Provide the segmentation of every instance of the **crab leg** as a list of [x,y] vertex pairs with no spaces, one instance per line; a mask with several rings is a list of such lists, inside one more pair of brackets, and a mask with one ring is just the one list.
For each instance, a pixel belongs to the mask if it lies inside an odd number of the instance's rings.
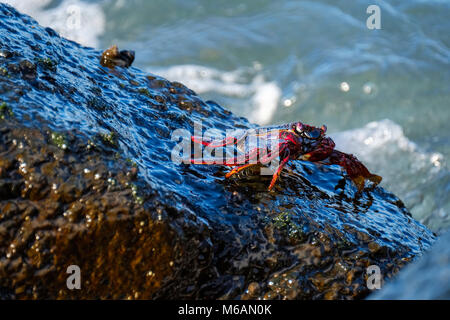
[[217,161],[217,159],[207,159],[199,158],[201,159],[195,158],[191,159],[190,158],[190,163],[193,164],[204,164],[209,165],[218,164]]
[[289,160],[289,155],[285,158],[284,158],[278,167],[276,172],[274,174],[272,180],[268,189],[270,191],[274,186],[281,172],[285,165]]
[[[236,168],[226,174],[226,178],[228,178],[237,173],[245,169],[254,165],[260,164],[264,164],[269,162],[279,155],[279,152],[277,152],[272,155],[265,155],[260,159],[259,163],[246,164],[242,166]],[[253,160],[258,154],[259,156],[259,149],[254,149],[251,154],[251,155],[248,160],[248,161]],[[284,150],[284,146],[280,151]]]
[[[191,136],[191,140],[195,143],[201,144],[212,148],[224,147],[230,145],[237,144],[244,140],[249,134],[248,130],[244,135],[238,138],[236,137],[227,137],[221,140],[206,141],[202,138],[204,137],[196,136]],[[254,134],[255,137],[262,137],[266,136],[270,133],[269,132],[265,132],[265,133],[258,134]],[[290,130],[280,130],[280,132],[288,131]]]
[[[235,168],[226,174],[225,177],[228,178],[237,173],[240,172],[245,169],[259,164],[255,163],[249,163],[242,166]],[[282,163],[278,166],[277,171],[274,175],[272,180],[271,187],[268,189],[270,190],[273,186],[277,180],[278,176],[286,163],[289,159],[289,156],[282,161]],[[265,155],[264,157],[260,159],[260,163],[270,162],[272,160],[279,155],[279,151],[274,154],[269,156],[270,155]],[[248,159],[250,160],[255,157],[254,156],[251,158]],[[283,147],[281,151],[285,149]],[[262,160],[264,159],[265,161]]]
[[282,148],[273,154],[267,154],[261,158],[260,157],[260,162],[263,164],[269,163],[271,161],[275,158],[279,156],[280,153],[284,151],[286,147],[284,145]]
[[259,164],[253,163],[251,164],[246,164],[242,166],[234,168],[234,169],[226,174],[225,177],[228,178],[237,173],[245,169]]
[[252,151],[247,154],[244,154],[240,156],[236,157],[233,158],[231,163],[239,165],[239,164],[243,164],[248,161],[255,160],[253,159],[257,158],[260,153],[260,149],[258,148],[254,148]]
[[219,159],[190,159],[191,164],[222,164],[226,166],[238,166],[254,159],[259,155],[259,148],[254,148],[249,154],[245,154],[237,157],[233,157],[232,159],[228,159],[223,163],[218,162]]
[[196,143],[204,145],[208,147],[214,148],[228,146],[226,145],[236,144],[238,140],[234,137],[228,137],[222,140],[216,141],[210,141],[208,142],[203,140],[202,137],[192,136],[191,139],[194,143]]
[[[259,163],[246,164],[242,166],[233,169],[233,170],[226,174],[226,178],[228,178],[237,173],[249,167],[260,164],[264,164],[269,162],[279,155],[279,152],[277,152],[272,155],[267,155],[269,154],[264,155],[260,160]],[[253,160],[258,154],[259,156],[259,149],[254,149],[251,154],[251,157],[249,157],[248,161]],[[280,151],[284,150],[284,146]],[[257,152],[254,154],[252,153]]]

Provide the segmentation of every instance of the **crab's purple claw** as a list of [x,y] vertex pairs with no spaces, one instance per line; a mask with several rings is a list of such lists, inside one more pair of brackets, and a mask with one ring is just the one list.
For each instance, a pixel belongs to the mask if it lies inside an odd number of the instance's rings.
[[364,188],[366,179],[372,181],[376,187],[381,181],[383,177],[370,173],[369,171],[355,156],[341,152],[337,150],[333,150],[333,151],[330,155],[329,159],[332,164],[337,164],[344,168],[349,176],[358,188],[358,191],[360,191]]

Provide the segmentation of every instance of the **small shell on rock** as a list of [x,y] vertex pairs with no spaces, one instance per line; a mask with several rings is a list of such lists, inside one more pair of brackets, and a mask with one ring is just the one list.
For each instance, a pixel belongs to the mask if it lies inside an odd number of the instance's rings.
[[113,45],[108,49],[103,52],[101,56],[100,63],[102,66],[107,67],[112,69],[116,66],[127,68],[131,66],[134,60],[135,56],[135,52],[127,50],[118,51],[117,45]]

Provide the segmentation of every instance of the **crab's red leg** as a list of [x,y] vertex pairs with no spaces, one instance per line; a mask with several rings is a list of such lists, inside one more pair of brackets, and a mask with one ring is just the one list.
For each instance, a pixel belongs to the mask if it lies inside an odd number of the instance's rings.
[[[248,135],[248,130],[244,135],[239,138],[233,137],[226,137],[225,139],[221,140],[206,141],[202,138],[204,137],[196,136],[191,136],[191,140],[195,143],[202,144],[202,145],[214,148],[222,147],[230,145],[237,144],[245,139]],[[266,136],[270,134],[270,132],[264,132],[266,133],[256,134],[253,136],[257,137],[261,137]],[[283,131],[290,131],[288,130],[280,130]]]
[[231,171],[226,174],[225,177],[228,178],[237,173],[243,170],[252,166],[258,165],[255,163],[251,163],[253,164],[246,164],[235,168]]
[[288,156],[282,160],[276,171],[273,176],[272,180],[268,189],[270,191],[274,186],[281,172],[285,165],[288,161],[289,160],[289,156]]
[[[229,166],[238,166],[255,159],[260,155],[261,148],[255,148],[247,154],[242,155],[228,159],[222,165]],[[285,149],[284,147],[278,152],[271,155],[266,155],[262,157],[258,162],[264,164],[269,162],[279,155],[280,152]],[[218,164],[215,159],[206,160],[202,159],[190,159],[191,164]]]
[[[201,137],[195,136],[191,136],[191,140],[196,143],[206,146],[210,148],[219,148],[238,143],[242,139],[238,139],[234,137],[228,137],[222,140],[218,141],[206,141]],[[246,162],[246,160],[251,160],[258,156],[259,152],[257,147],[248,154],[243,155],[238,157],[234,157],[231,159],[227,159],[223,164],[227,166],[237,166],[241,164]],[[207,160],[201,159],[192,159],[189,161],[193,164],[219,164],[216,159],[211,159]]]
[[202,144],[203,145],[213,148],[223,147],[228,145],[235,144],[238,140],[234,137],[226,137],[225,139],[217,141],[206,141],[201,137],[196,136],[192,136],[191,139],[194,143]]
[[[247,155],[245,155],[238,157],[232,160],[237,160],[236,163],[243,163],[247,161],[250,161],[256,158],[260,155],[260,148],[255,148]],[[237,173],[249,167],[260,164],[262,162],[260,161],[256,163],[249,163],[238,167],[233,169],[233,170],[226,174],[226,178],[228,178]],[[230,166],[232,165],[231,163]]]
[[[285,147],[282,148],[277,152],[271,155],[267,155],[267,154],[260,159],[258,163],[248,164],[238,167],[227,173],[226,178],[228,178],[237,173],[249,167],[256,165],[260,163],[267,163],[269,162],[279,155],[279,153],[283,151]],[[256,148],[249,154],[252,156],[249,156],[248,161],[253,160],[257,155],[258,157],[260,149]],[[278,167],[277,171],[274,176],[277,175],[277,178],[282,169],[284,165],[288,160],[289,157],[286,157],[280,166]],[[274,184],[276,180],[276,177],[274,182],[273,180]]]
[[219,159],[190,159],[191,164],[222,164],[226,166],[239,166],[244,164],[258,157],[260,149],[258,148],[254,148],[250,153],[229,159],[225,159],[225,162],[221,163],[217,161]]
[[260,153],[260,148],[255,148],[247,154],[242,155],[237,157],[234,157],[230,159],[226,159],[228,160],[224,163],[224,165],[229,166],[237,166],[245,164],[245,163],[255,159],[256,158],[257,158]]
[[201,159],[195,158],[191,159],[190,160],[191,164],[203,164],[210,165],[217,164],[217,159],[207,159],[199,158]]
[[282,148],[273,154],[267,154],[261,158],[260,157],[260,162],[263,164],[269,163],[271,161],[275,158],[279,156],[280,153],[284,151],[286,147],[284,145]]

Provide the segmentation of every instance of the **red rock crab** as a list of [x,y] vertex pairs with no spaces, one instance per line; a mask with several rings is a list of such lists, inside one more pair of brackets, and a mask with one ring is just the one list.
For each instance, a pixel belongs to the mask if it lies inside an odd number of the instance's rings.
[[211,148],[219,148],[236,145],[239,155],[220,160],[216,159],[191,159],[192,164],[221,164],[235,168],[226,174],[227,178],[247,168],[258,165],[266,165],[275,160],[279,160],[278,164],[269,187],[269,191],[273,188],[283,168],[289,160],[301,160],[330,165],[336,164],[344,168],[347,174],[360,192],[364,188],[366,180],[370,180],[376,185],[381,182],[382,177],[371,173],[355,156],[335,150],[335,144],[333,140],[325,135],[327,129],[325,125],[319,128],[299,122],[277,126],[263,127],[247,130],[235,135],[229,136],[222,140],[213,140],[196,136],[191,137],[192,141]]

